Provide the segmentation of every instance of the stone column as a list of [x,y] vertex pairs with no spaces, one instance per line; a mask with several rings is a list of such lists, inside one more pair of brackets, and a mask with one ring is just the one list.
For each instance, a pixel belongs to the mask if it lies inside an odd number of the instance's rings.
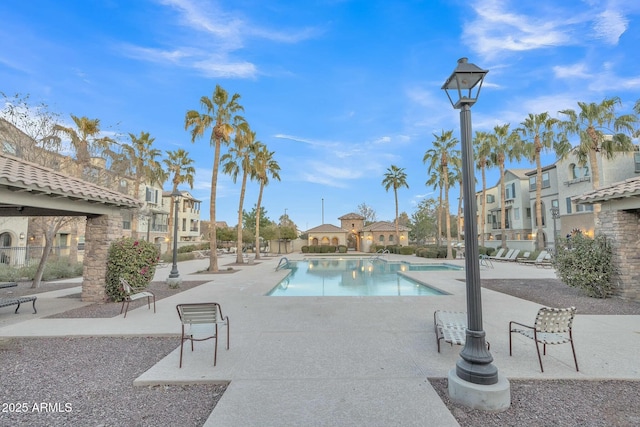
[[85,237],[85,250],[83,266],[83,279],[81,300],[87,302],[105,302],[107,298],[105,290],[105,281],[107,266],[107,261],[108,253],[111,242],[122,236],[122,217],[118,214],[113,215],[103,215],[92,218],[87,218]]
[[640,210],[602,210],[598,216],[600,223],[598,231],[607,237],[612,245],[613,253],[612,261],[615,271],[613,278],[615,295],[625,299],[640,301],[640,238]]

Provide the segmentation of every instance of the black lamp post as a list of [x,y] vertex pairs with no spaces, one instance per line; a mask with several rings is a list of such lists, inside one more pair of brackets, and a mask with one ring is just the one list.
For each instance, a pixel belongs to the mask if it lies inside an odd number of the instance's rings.
[[466,343],[460,354],[461,359],[456,363],[456,374],[458,378],[474,384],[489,385],[498,383],[498,369],[492,364],[493,358],[487,348],[482,321],[481,291],[476,210],[474,162],[470,108],[476,101],[487,71],[467,62],[467,58],[461,58],[456,68],[441,88],[445,90],[454,109],[460,109],[463,186],[464,210],[465,262],[467,309],[467,318]]
[[553,221],[554,239],[554,255],[558,254],[557,253],[557,239],[558,237],[556,225],[556,221],[559,217],[560,216],[559,207],[553,205],[550,209]]
[[181,192],[176,189],[171,195],[174,200],[174,225],[173,248],[173,260],[172,269],[169,275],[169,279],[176,279],[180,276],[177,267],[177,251],[178,229],[178,218],[179,200],[181,196]]

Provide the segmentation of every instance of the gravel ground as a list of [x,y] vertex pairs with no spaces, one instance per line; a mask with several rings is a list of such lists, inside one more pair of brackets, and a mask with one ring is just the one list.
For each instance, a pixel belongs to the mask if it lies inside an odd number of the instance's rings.
[[9,426],[202,426],[224,392],[226,386],[212,385],[133,387],[132,381],[176,348],[178,343],[175,338],[26,338],[0,339],[0,375],[2,383],[0,394],[0,425]]
[[[488,427],[517,426],[610,427],[614,426],[629,427],[640,425],[640,381],[532,380],[510,380],[512,405],[506,412],[492,413],[471,409],[451,402],[447,395],[447,378],[430,378],[430,382],[461,426],[466,427]],[[566,286],[560,280],[532,280],[511,279],[507,280],[482,280],[483,287],[515,296],[547,306],[560,307],[576,306],[578,314],[601,315],[640,315],[640,303],[615,299],[596,299],[583,295],[580,290]]]
[[[210,385],[157,387],[133,387],[132,381],[177,347],[175,338],[82,338],[0,339],[0,376],[2,380],[0,416],[0,425],[56,426],[60,425],[141,426],[169,425],[198,426],[203,424],[224,392],[225,386]],[[640,381],[510,380],[512,405],[506,412],[490,413],[474,410],[452,403],[447,396],[447,379],[431,378],[431,383],[461,426],[640,426]],[[576,306],[579,314],[604,315],[617,314],[640,315],[640,304],[616,299],[595,299],[584,296],[580,291],[566,286],[558,280],[482,280],[483,287],[546,305],[561,307]],[[111,317],[119,314],[120,304],[92,304],[55,317]],[[183,291],[203,282],[184,282],[180,289],[169,289],[163,282],[152,283],[150,288],[161,298]],[[78,285],[77,284],[43,284],[42,291]],[[13,292],[34,293],[27,284],[20,284]],[[18,413],[15,408],[25,408],[26,412]],[[45,406],[43,411],[38,411],[42,402]]]

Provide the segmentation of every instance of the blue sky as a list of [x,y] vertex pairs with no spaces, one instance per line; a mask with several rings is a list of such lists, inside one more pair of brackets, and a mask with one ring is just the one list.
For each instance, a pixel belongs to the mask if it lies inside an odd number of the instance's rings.
[[[213,150],[206,139],[191,143],[189,133],[183,129],[186,110],[199,109],[200,96],[211,96],[216,84],[240,95],[245,117],[260,140],[272,150],[281,167],[281,182],[272,181],[265,191],[263,206],[274,221],[286,211],[302,231],[324,222],[339,225],[338,217],[365,203],[376,211],[378,220],[394,220],[394,194],[381,186],[385,171],[392,164],[406,169],[410,189],[399,190],[399,209],[411,215],[420,199],[438,195],[425,185],[427,174],[421,159],[436,135],[451,128],[459,139],[459,115],[440,88],[461,56],[489,71],[479,100],[472,110],[474,132],[508,122],[514,128],[529,114],[577,108],[577,101],[596,102],[613,95],[623,100],[622,112],[630,112],[634,102],[640,98],[640,3],[635,0],[615,1],[465,1],[233,0],[101,0],[23,1],[7,0],[0,2],[0,90],[8,94],[30,94],[32,102],[44,102],[70,123],[69,114],[100,119],[105,131],[127,133],[149,132],[161,151],[185,148],[196,161],[197,175],[192,194],[203,201],[202,217],[207,220]],[[222,174],[219,179],[217,218],[235,226],[240,186]],[[244,208],[250,210],[257,200],[258,185],[249,183]],[[495,170],[489,173],[489,184],[495,184],[499,176]],[[553,163],[554,156],[546,155],[543,164]],[[458,197],[458,188],[451,191],[452,201]],[[530,167],[526,162],[512,167]]]

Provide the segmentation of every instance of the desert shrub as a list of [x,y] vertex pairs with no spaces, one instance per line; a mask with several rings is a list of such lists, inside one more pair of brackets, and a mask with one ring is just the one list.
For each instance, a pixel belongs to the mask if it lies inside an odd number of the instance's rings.
[[614,270],[612,263],[612,249],[604,236],[598,236],[593,239],[581,234],[577,234],[567,239],[559,239],[557,246],[557,253],[553,261],[557,276],[567,285],[584,290],[589,296],[599,298],[608,298],[612,292],[612,277]]
[[411,246],[402,246],[404,247],[400,247],[399,252],[403,255],[411,255],[415,253],[416,249],[415,247]]
[[112,243],[109,249],[105,282],[106,295],[115,301],[121,301],[124,297],[124,293],[119,281],[120,277],[125,278],[129,283],[135,292],[145,289],[149,284],[154,276],[157,264],[159,260],[159,250],[155,245],[149,242],[137,240],[132,238],[122,238]]
[[[83,267],[82,263],[70,263],[66,257],[61,259],[53,260],[47,262],[44,270],[42,280],[46,281],[64,278],[77,277],[82,276]],[[9,282],[18,281],[23,279],[30,280],[34,278],[38,266],[37,262],[30,265],[21,267],[16,267],[0,264],[0,281],[5,282]]]

